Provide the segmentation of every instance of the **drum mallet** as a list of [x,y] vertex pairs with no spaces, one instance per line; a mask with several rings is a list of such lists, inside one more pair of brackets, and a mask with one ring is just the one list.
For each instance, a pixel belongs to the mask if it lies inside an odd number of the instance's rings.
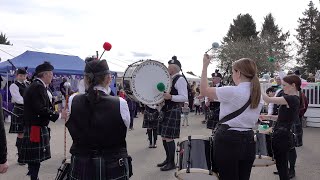
[[212,42],[212,47],[205,52],[205,54],[209,52],[210,50],[219,48],[219,43],[215,42],[213,44]]
[[[104,50],[99,59],[100,60],[105,52],[106,51],[110,51],[112,47],[112,46],[109,42],[105,42],[103,45]],[[97,57],[98,57],[98,56],[97,55]]]

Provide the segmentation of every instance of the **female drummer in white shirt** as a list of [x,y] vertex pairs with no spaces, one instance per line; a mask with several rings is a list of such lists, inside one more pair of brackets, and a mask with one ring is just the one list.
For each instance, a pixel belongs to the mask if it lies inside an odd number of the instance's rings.
[[257,75],[257,68],[255,62],[247,58],[240,59],[233,63],[232,70],[232,77],[236,86],[212,87],[208,87],[207,76],[207,68],[210,63],[211,58],[205,53],[203,60],[203,66],[200,90],[201,94],[210,98],[211,99],[217,99],[220,103],[220,113],[219,118],[220,120],[227,115],[232,113],[243,107],[250,98],[252,99],[248,108],[238,116],[222,124],[215,133],[213,161],[215,169],[219,174],[221,180],[239,179],[244,180],[249,180],[253,163],[255,159],[255,149],[254,134],[252,130],[257,121],[263,104],[261,96],[260,84]]

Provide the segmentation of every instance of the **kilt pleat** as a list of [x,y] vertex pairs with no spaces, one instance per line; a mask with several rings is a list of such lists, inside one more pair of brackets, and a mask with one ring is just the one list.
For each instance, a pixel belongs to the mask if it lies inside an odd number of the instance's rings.
[[42,126],[40,130],[41,136],[40,141],[39,143],[31,142],[30,139],[30,135],[31,127],[24,126],[24,136],[21,143],[21,152],[19,157],[22,164],[23,163],[37,162],[38,163],[46,160],[51,158],[50,143],[50,137],[49,128],[45,126]]
[[180,137],[180,133],[181,115],[181,107],[180,107],[178,108],[177,108],[163,112],[164,113],[164,117],[162,121],[159,121],[158,130],[158,134],[162,136],[160,137],[171,139],[175,139]]
[[13,112],[14,113],[20,117],[12,116],[11,115],[12,119],[11,117],[11,122],[9,130],[9,133],[23,133],[23,117],[24,109],[23,105],[14,105]]
[[144,112],[143,121],[142,129],[143,128],[157,128],[158,124],[158,120],[159,114],[158,110],[154,109],[146,108]]
[[303,145],[303,135],[302,120],[300,119],[296,119],[293,124],[292,127],[292,131],[295,135],[294,137],[295,147],[299,147]]
[[128,178],[128,173],[127,166],[128,168],[128,163],[126,159],[124,159],[124,164],[121,166],[116,163],[120,162],[118,160],[110,162],[111,161],[107,161],[102,157],[90,157],[72,156],[71,158],[70,179],[73,180],[127,180]]

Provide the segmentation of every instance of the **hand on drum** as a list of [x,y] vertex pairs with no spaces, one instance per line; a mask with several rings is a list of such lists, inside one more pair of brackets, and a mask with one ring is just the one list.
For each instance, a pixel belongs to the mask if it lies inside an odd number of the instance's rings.
[[172,95],[168,93],[165,92],[163,95],[165,100],[171,100],[172,99]]

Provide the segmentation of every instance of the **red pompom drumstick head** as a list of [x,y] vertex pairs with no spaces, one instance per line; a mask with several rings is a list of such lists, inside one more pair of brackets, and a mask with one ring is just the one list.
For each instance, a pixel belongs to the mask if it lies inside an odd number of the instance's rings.
[[104,50],[109,51],[111,50],[112,46],[109,42],[105,42],[103,45]]

